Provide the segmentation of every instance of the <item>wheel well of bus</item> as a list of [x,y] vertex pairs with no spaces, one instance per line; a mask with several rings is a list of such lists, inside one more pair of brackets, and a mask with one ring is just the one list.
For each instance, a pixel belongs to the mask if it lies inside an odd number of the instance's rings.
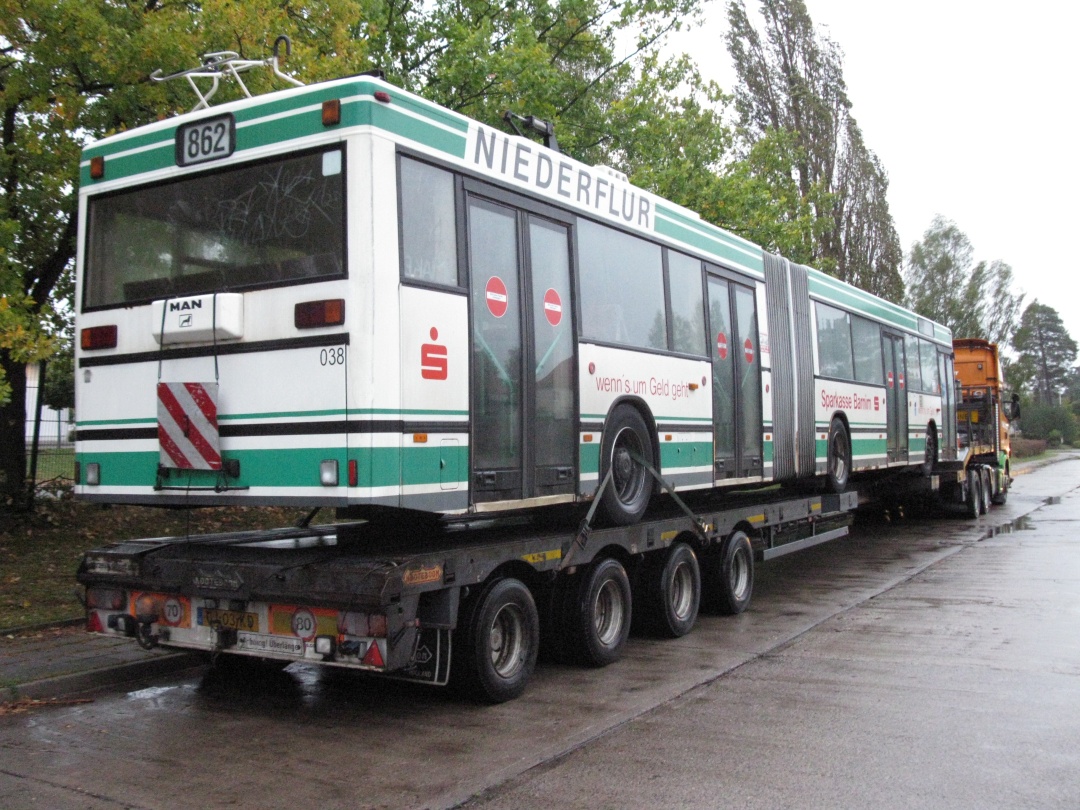
[[[611,416],[618,407],[625,404],[639,412],[646,424],[652,446],[654,465],[658,472],[661,470],[660,452],[657,426],[650,408],[640,397],[624,396],[615,400],[610,407],[605,419],[605,430],[610,422]],[[660,492],[660,482],[653,480],[653,492]],[[601,443],[601,454],[603,446],[603,437]],[[604,462],[601,457],[601,467]]]
[[[851,430],[848,418],[844,411],[835,411],[830,418],[830,427],[832,419],[840,419],[844,426],[848,438],[849,446],[852,446],[852,437]],[[828,447],[826,450],[826,457],[828,454]]]

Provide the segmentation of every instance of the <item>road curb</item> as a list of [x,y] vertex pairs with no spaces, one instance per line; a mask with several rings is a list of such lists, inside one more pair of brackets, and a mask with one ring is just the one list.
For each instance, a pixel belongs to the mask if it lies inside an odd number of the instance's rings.
[[84,671],[8,686],[4,691],[6,700],[36,699],[41,700],[69,696],[101,689],[114,687],[144,679],[161,677],[204,666],[207,660],[203,654],[191,652],[176,652],[160,655],[146,660],[116,665],[111,665]]

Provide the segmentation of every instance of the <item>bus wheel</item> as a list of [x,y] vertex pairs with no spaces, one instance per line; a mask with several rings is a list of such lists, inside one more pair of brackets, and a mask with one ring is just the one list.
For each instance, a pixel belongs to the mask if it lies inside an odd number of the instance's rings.
[[567,596],[574,601],[564,613],[563,631],[569,637],[572,657],[584,665],[598,667],[605,666],[619,659],[629,633],[631,621],[631,591],[628,577],[621,563],[611,557],[598,562],[586,572],[576,593],[568,592]]
[[938,449],[937,432],[935,428],[928,425],[925,436],[925,446],[924,461],[922,467],[922,472],[924,476],[929,477],[932,473],[938,461]]
[[643,598],[634,616],[641,615],[644,629],[669,638],[678,638],[688,634],[695,624],[699,609],[701,596],[701,575],[697,557],[691,547],[685,543],[679,542],[670,547],[666,554],[653,554],[642,573],[641,590]]
[[991,502],[996,505],[1004,505],[1007,501],[1009,481],[1007,470],[998,470],[996,474],[992,474],[995,480],[1000,480],[1000,487],[996,489]]
[[846,490],[851,472],[851,445],[847,430],[842,420],[835,416],[831,423],[828,441],[827,458],[827,483],[830,490],[835,493],[841,493]]
[[991,507],[992,491],[991,475],[989,469],[984,467],[980,470],[981,484],[981,497],[979,510],[981,514],[985,515],[989,512]]
[[653,448],[645,421],[637,410],[627,405],[616,407],[605,427],[602,447],[600,475],[602,482],[610,469],[613,478],[602,493],[601,504],[607,517],[616,525],[629,525],[639,522],[647,507],[652,493],[651,475],[645,467],[634,459],[636,455],[653,466]]
[[538,612],[532,596],[526,585],[513,577],[496,580],[487,585],[475,599],[469,600],[455,636],[461,645],[454,666],[458,682],[472,698],[491,703],[500,703],[521,696],[535,667],[540,640]]
[[743,531],[735,531],[724,542],[719,553],[713,553],[705,558],[704,577],[704,591],[706,602],[709,608],[726,615],[736,615],[746,610],[750,603],[753,589],[754,569],[753,550],[748,536]]

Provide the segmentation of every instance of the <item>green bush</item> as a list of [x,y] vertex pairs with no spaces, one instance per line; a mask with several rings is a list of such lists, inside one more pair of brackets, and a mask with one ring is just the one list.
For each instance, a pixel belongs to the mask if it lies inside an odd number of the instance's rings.
[[1019,424],[1025,439],[1050,440],[1051,444],[1072,443],[1077,437],[1078,432],[1076,419],[1068,408],[1060,406],[1049,406],[1032,404],[1024,409]]
[[1047,449],[1047,442],[1043,440],[1039,440],[1022,438],[1013,438],[1011,441],[1011,454],[1014,459],[1019,459],[1030,458],[1038,455]]

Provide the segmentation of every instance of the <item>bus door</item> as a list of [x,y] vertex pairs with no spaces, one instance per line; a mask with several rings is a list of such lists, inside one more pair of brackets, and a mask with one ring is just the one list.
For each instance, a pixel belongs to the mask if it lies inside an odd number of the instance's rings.
[[470,397],[472,502],[512,500],[576,492],[576,433],[574,385],[574,346],[570,297],[570,229],[567,225],[500,202],[471,195],[468,199],[468,244],[471,314],[471,389]]
[[904,368],[906,368],[903,336],[883,331],[882,335],[886,388],[885,392],[887,411],[887,462],[907,461],[908,456],[908,420]]
[[708,279],[710,333],[713,386],[714,478],[719,479],[760,475],[762,471],[762,412],[760,358],[754,289],[733,281],[709,274]]

